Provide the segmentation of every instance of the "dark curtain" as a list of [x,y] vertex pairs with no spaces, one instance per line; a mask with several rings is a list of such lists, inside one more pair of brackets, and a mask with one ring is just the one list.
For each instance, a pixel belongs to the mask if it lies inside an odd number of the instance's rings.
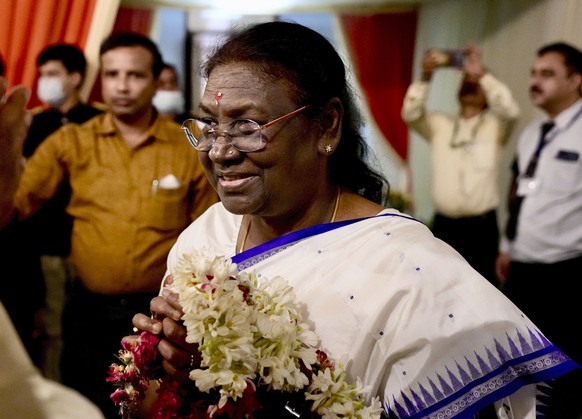
[[406,163],[408,156],[408,130],[400,115],[402,103],[407,89],[412,80],[412,72],[417,22],[417,14],[416,10],[368,15],[341,15],[341,22],[356,73],[373,118],[385,138],[401,159]]

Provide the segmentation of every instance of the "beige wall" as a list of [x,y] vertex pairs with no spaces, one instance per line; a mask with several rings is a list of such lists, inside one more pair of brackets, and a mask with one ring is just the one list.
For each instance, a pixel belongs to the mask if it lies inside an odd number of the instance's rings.
[[[543,115],[530,104],[528,93],[529,72],[537,49],[547,43],[562,40],[582,48],[582,1],[578,0],[434,0],[423,4],[420,9],[415,60],[415,78],[418,77],[419,61],[424,50],[430,47],[460,47],[471,41],[478,43],[481,48],[486,65],[511,88],[522,110],[521,116],[515,127],[505,154],[504,165],[505,169],[499,185],[502,190],[503,203],[500,212],[500,221],[504,222],[506,216],[505,199],[510,180],[510,166],[517,136],[525,124]],[[413,197],[415,204],[415,216],[428,221],[433,211],[430,195],[430,163],[428,146],[421,138],[411,135],[410,152],[410,162],[413,185]],[[429,100],[429,107],[456,113],[457,109],[455,97],[450,93],[457,90],[458,74],[439,74]]]

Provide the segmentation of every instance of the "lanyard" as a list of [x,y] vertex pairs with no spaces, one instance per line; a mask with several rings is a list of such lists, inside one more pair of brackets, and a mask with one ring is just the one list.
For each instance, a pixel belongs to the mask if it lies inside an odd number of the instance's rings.
[[567,131],[579,118],[582,114],[582,105],[579,105],[579,109],[577,111],[564,126],[563,128],[556,124],[553,130],[550,131],[547,136],[545,140],[546,144],[553,140],[554,138],[562,132]]

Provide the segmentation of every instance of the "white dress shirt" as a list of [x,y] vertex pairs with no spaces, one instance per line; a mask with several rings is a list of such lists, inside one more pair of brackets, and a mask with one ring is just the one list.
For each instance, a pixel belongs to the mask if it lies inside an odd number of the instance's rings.
[[[524,192],[525,188],[518,189],[525,197],[521,205],[518,221],[516,239],[509,244],[509,251],[513,260],[524,262],[552,263],[577,257],[582,255],[582,100],[580,100],[554,118],[555,126],[546,137],[548,142],[540,154],[532,186]],[[517,145],[517,153],[519,172],[523,174],[538,144],[541,126],[546,120],[539,120],[528,125],[520,135]]]
[[437,213],[453,218],[480,215],[498,207],[500,200],[498,183],[501,153],[509,135],[512,123],[519,115],[520,110],[509,89],[492,75],[487,73],[479,81],[487,100],[488,109],[471,118],[463,118],[439,112],[432,112],[425,109],[429,88],[429,82],[417,81],[412,83],[407,92],[403,103],[402,116],[407,125],[430,142],[432,163],[432,197]]

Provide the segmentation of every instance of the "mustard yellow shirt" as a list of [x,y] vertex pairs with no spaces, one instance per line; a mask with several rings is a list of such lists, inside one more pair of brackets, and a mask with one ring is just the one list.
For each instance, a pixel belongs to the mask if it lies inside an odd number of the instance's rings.
[[80,280],[90,291],[109,295],[137,292],[157,292],[165,270],[167,254],[181,231],[219,198],[208,182],[195,150],[189,145],[179,125],[172,121],[158,117],[150,128],[148,140],[134,149],[128,147],[117,132],[110,114],[105,112],[82,125],[65,125],[45,140],[27,163],[15,199],[15,206],[21,219],[33,213],[55,194],[60,184],[68,179],[73,193],[67,211],[74,219],[72,236],[71,261]]

